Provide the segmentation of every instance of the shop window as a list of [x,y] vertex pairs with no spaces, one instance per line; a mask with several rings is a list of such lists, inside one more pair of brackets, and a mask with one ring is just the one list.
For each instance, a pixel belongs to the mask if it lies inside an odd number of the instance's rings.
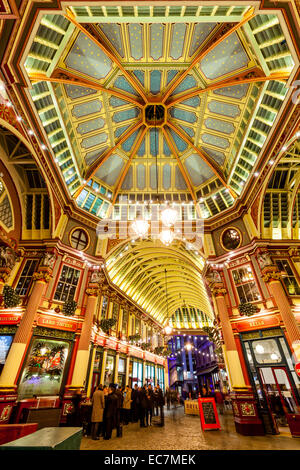
[[113,384],[114,375],[115,361],[115,357],[111,355],[107,355],[105,367],[104,384],[105,386],[109,386],[112,382]]
[[300,288],[298,284],[297,280],[291,267],[289,261],[285,259],[280,259],[282,260],[275,260],[277,266],[280,271],[281,271],[284,284],[289,295],[300,295]]
[[34,394],[39,395],[58,395],[61,388],[63,377],[70,346],[68,342],[62,341],[43,339],[39,338],[34,340],[24,368],[18,389],[19,398],[31,398]]
[[126,359],[121,357],[119,358],[118,373],[118,383],[120,387],[124,387],[125,386],[126,376]]
[[260,364],[270,363],[281,363],[282,359],[277,343],[274,339],[265,339],[261,341],[260,340],[256,340],[252,342],[252,346],[256,361]]
[[28,292],[30,288],[32,281],[32,277],[37,268],[38,262],[38,260],[29,259],[31,260],[27,260],[25,264],[19,279],[15,291],[21,296],[25,296]]
[[140,362],[133,361],[132,368],[132,386],[133,388],[136,383],[139,387],[143,385],[143,364]]
[[89,239],[88,235],[84,230],[80,229],[76,229],[71,233],[70,240],[71,246],[76,249],[81,251],[86,249],[88,245]]
[[55,300],[66,302],[65,301],[73,300],[74,298],[79,279],[80,275],[80,271],[71,267],[64,265],[59,280],[54,297]]
[[141,328],[141,324],[140,319],[136,318],[135,325],[135,334],[139,334],[141,333],[140,328]]
[[0,375],[1,373],[3,368],[13,340],[13,335],[0,335]]
[[232,272],[234,283],[241,303],[246,303],[261,300],[261,297],[256,283],[254,279],[253,273],[251,267],[247,265],[231,271]]
[[116,322],[112,329],[113,332],[117,332],[118,330],[118,321],[119,305],[117,303],[113,303],[112,315],[112,319],[116,320]]

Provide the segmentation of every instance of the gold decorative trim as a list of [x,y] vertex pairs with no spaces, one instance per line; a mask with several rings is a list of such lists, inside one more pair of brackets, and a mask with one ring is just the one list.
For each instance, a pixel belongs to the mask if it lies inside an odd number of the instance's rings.
[[262,275],[262,278],[264,282],[269,282],[275,280],[280,280],[281,278],[281,273],[277,271],[270,271],[272,272],[268,272]]
[[[243,236],[241,230],[238,228],[234,226],[230,226],[225,228],[224,229],[221,233],[219,238],[220,242],[221,245],[224,250],[228,252],[238,249],[241,245],[243,240]],[[223,239],[223,235],[227,230],[231,230],[230,229],[236,230],[239,233],[240,239],[238,246],[234,248],[230,249],[226,248],[223,244],[222,237]]]
[[46,282],[48,283],[50,281],[51,277],[47,272],[35,272],[32,277],[33,281],[37,281],[37,280]]

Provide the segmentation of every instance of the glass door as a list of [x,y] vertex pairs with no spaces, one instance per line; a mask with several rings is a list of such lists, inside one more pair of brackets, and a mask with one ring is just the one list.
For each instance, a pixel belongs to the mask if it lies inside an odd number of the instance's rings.
[[276,423],[277,428],[281,433],[288,427],[293,435],[300,435],[300,410],[299,405],[285,367],[276,366],[274,367],[267,367],[259,368],[260,375],[262,380],[263,388],[270,411]]

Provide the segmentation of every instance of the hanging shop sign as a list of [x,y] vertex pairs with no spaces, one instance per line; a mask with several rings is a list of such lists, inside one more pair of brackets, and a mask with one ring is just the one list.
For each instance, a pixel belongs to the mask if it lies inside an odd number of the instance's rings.
[[248,331],[266,328],[278,326],[280,325],[280,319],[278,315],[267,315],[269,316],[255,318],[247,320],[240,321],[234,322],[234,327],[240,332],[244,331]]
[[219,420],[216,406],[214,398],[198,398],[199,410],[200,420],[203,431],[206,430],[219,429],[221,428]]
[[37,320],[37,324],[38,326],[42,326],[50,328],[58,329],[70,331],[76,331],[77,329],[77,322],[76,322],[69,320],[60,319],[44,316],[39,316]]
[[296,374],[300,377],[300,363],[297,363],[295,366],[295,370]]

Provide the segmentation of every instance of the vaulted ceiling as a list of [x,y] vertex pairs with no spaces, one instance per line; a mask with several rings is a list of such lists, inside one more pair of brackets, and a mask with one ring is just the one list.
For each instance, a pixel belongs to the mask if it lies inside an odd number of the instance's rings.
[[[148,201],[158,194],[169,200],[194,201],[200,216],[209,218],[231,207],[242,194],[244,185],[255,170],[287,94],[286,80],[294,72],[296,56],[281,14],[254,14],[252,7],[240,6],[172,7],[81,6],[66,8],[66,14],[45,14],[40,17],[40,25],[34,30],[22,61],[29,80],[32,105],[46,134],[69,191],[80,207],[101,218],[106,216],[112,204],[116,207],[124,201]],[[148,105],[161,106],[162,118],[154,121],[146,117]]]

